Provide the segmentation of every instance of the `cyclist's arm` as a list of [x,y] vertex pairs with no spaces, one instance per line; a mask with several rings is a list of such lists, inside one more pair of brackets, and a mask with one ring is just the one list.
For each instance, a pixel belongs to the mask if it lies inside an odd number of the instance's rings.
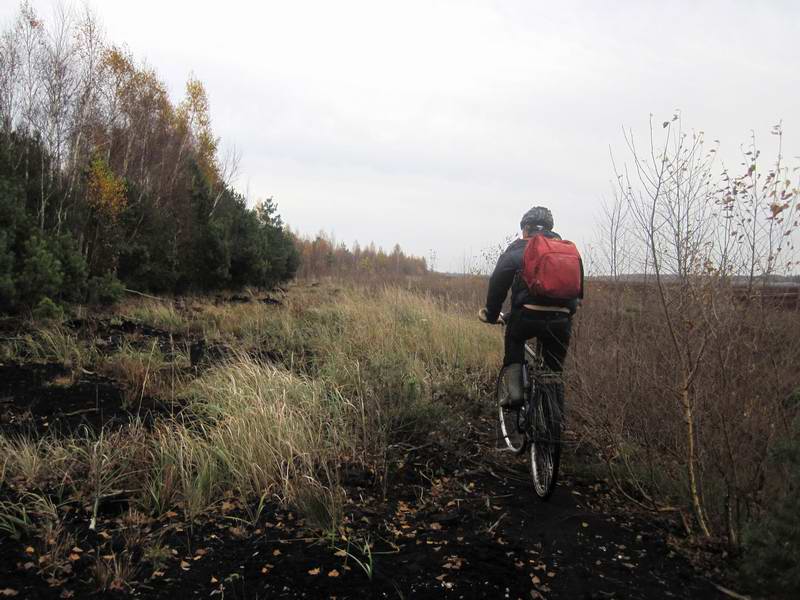
[[498,318],[509,289],[513,282],[517,269],[517,265],[512,261],[506,252],[499,259],[497,264],[490,278],[486,304],[486,315],[488,322],[492,323],[496,322]]

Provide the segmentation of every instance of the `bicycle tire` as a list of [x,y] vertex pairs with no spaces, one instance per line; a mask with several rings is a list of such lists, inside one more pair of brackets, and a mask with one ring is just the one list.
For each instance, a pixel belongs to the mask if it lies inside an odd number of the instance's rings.
[[563,419],[564,393],[563,383],[559,382],[538,383],[535,387],[536,396],[534,400],[532,426],[533,430],[530,444],[531,473],[536,495],[543,501],[548,500],[554,491],[558,478],[560,464],[561,444],[561,434]]
[[500,435],[508,451],[518,455],[524,452],[527,441],[527,437],[524,431],[519,430],[519,410],[515,409],[504,408],[501,404],[504,395],[508,393],[506,388],[504,376],[504,371],[501,370],[497,380],[496,389],[496,398],[500,427]]

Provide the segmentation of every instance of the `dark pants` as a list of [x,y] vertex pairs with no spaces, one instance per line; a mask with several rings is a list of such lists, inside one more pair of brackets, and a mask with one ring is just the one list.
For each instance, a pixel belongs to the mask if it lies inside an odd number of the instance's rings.
[[522,363],[524,359],[524,345],[526,341],[534,337],[539,339],[542,343],[544,360],[547,367],[553,371],[561,372],[566,357],[571,331],[571,316],[564,313],[539,311],[521,308],[512,310],[505,334],[505,348],[504,367],[516,363]]

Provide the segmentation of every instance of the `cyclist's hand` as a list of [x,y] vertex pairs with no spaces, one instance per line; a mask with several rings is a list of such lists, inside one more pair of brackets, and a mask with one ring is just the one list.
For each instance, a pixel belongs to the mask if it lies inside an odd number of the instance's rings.
[[493,324],[497,322],[496,320],[493,321],[489,320],[488,316],[488,312],[486,308],[485,307],[480,309],[478,316],[479,320],[485,323]]

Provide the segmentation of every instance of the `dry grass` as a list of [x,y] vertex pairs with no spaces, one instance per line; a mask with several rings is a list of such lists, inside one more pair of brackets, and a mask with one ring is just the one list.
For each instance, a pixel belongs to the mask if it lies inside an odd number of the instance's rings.
[[189,366],[189,359],[185,352],[178,348],[174,348],[170,357],[166,356],[159,346],[157,340],[153,340],[147,349],[139,350],[126,341],[116,353],[98,359],[96,367],[98,371],[116,380],[124,386],[124,402],[129,409],[138,406],[145,397],[152,397],[173,401],[182,392],[187,380],[185,371]]
[[129,298],[115,307],[115,313],[123,317],[152,326],[159,329],[176,332],[181,330],[185,323],[185,317],[176,309],[175,302],[169,299],[159,300],[136,298]]
[[[452,398],[479,401],[493,379],[501,348],[499,332],[451,311],[447,300],[392,288],[364,291],[323,287],[294,289],[282,306],[247,303],[218,305],[193,301],[193,308],[178,310],[171,304],[147,301],[126,308],[142,322],[237,347],[232,356],[202,372],[194,381],[175,384],[175,364],[186,362],[184,355],[166,357],[155,343],[144,351],[127,344],[114,354],[97,362],[101,371],[127,384],[131,407],[144,395],[166,396],[172,390],[183,389],[183,412],[162,418],[149,430],[136,423],[122,430],[59,438],[0,437],[4,458],[2,478],[16,490],[58,488],[60,496],[79,501],[93,518],[105,499],[125,497],[146,514],[158,515],[179,509],[190,523],[199,515],[212,509],[232,491],[244,498],[277,501],[298,508],[310,522],[325,530],[335,530],[341,518],[345,495],[339,484],[339,467],[348,462],[382,465],[392,441],[443,426]],[[100,589],[120,587],[133,573],[124,554],[98,560],[95,571]],[[50,352],[67,356],[73,339],[68,334],[54,337]],[[7,507],[7,515],[32,514],[26,499],[21,497],[19,506]],[[263,360],[264,353],[281,357],[281,365]]]
[[[587,297],[573,340],[573,361],[568,371],[572,385],[567,405],[585,442],[596,450],[620,488],[645,507],[662,510],[669,507],[683,515],[688,529],[693,530],[690,485],[687,475],[687,454],[684,409],[676,382],[680,367],[667,342],[669,334],[659,313],[655,291],[645,286],[596,286]],[[790,435],[790,423],[798,408],[787,401],[800,386],[796,366],[800,361],[800,322],[796,311],[761,305],[746,305],[719,292],[714,305],[713,326],[700,322],[709,332],[696,336],[696,350],[705,338],[706,352],[695,372],[690,391],[696,426],[693,438],[697,454],[696,463],[703,514],[712,533],[735,544],[746,524],[769,505],[770,497],[780,485],[780,479],[770,472],[769,453],[776,443]],[[690,306],[683,311],[686,319],[694,318]]]
[[0,348],[0,355],[4,360],[13,361],[24,361],[29,360],[59,363],[70,371],[74,375],[93,363],[97,358],[97,353],[92,344],[88,344],[80,340],[77,335],[64,326],[57,323],[39,323],[34,325],[31,332],[22,336],[5,340]]

